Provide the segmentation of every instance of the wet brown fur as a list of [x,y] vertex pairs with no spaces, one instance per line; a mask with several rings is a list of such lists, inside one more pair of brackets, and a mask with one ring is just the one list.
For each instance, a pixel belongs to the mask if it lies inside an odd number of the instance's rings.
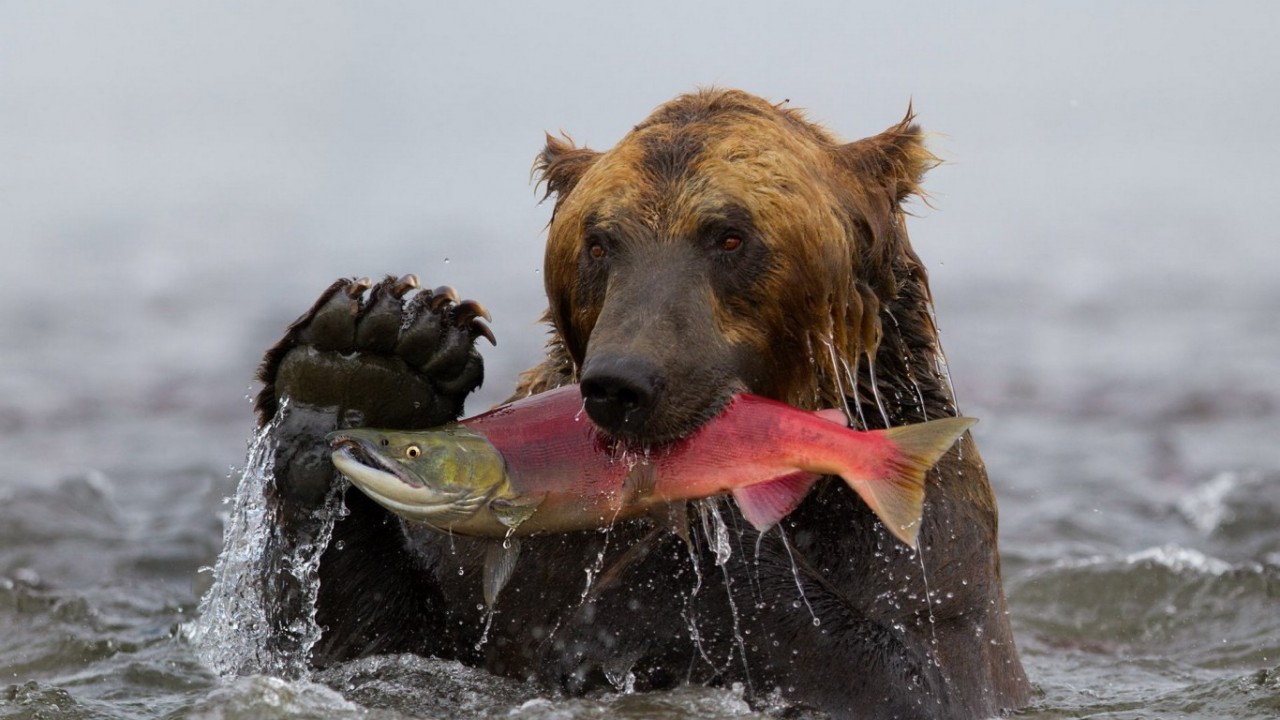
[[[768,259],[751,277],[751,292],[727,298],[706,288],[694,288],[687,297],[704,299],[714,319],[715,337],[688,337],[685,352],[743,352],[759,359],[725,381],[719,399],[741,388],[808,408],[848,405],[854,424],[871,429],[957,414],[935,325],[926,271],[908,241],[903,202],[921,194],[920,180],[939,160],[927,150],[912,111],[880,135],[845,144],[795,110],[738,91],[713,89],[682,96],[660,107],[609,151],[596,152],[549,135],[535,168],[555,202],[546,251],[545,276],[552,333],[546,360],[521,376],[517,397],[576,381],[593,337],[611,331],[598,326],[605,297],[617,288],[583,283],[582,263],[592,224],[603,216],[628,224],[628,243],[675,247],[699,235],[699,223],[728,204],[749,208],[756,239],[765,244]],[[954,717],[981,716],[1026,703],[1029,690],[1012,642],[999,576],[996,507],[979,454],[967,436],[931,476],[921,552],[933,586],[966,589],[929,607],[902,601],[892,609],[883,606],[885,561],[870,560],[885,538],[855,524],[875,525],[838,483],[823,486],[788,520],[799,550],[834,597],[842,597],[872,620],[892,624],[913,616],[922,656],[938,658],[947,687],[937,708],[920,716]],[[898,554],[885,587],[908,588],[921,567],[913,557]],[[707,419],[716,407],[694,407],[672,421],[686,430]],[[850,698],[812,691],[808,700],[829,709]],[[837,530],[832,513],[862,529]],[[668,283],[703,282],[693,277],[666,277]],[[930,614],[932,642],[920,618]]]
[[[842,367],[857,368],[859,405],[876,407],[868,370],[874,358],[884,396],[913,383],[931,397],[948,395],[934,328],[926,273],[907,238],[901,202],[920,193],[920,179],[939,161],[924,146],[912,112],[880,135],[844,145],[794,109],[779,107],[742,92],[710,90],[683,96],[662,107],[611,150],[599,154],[550,136],[536,168],[555,202],[546,255],[546,283],[552,306],[547,318],[555,326],[546,361],[522,375],[518,396],[574,381],[599,310],[579,297],[574,275],[583,239],[584,213],[596,197],[644,219],[654,237],[687,237],[702,209],[727,195],[750,205],[773,252],[784,259],[761,288],[753,308],[717,308],[717,321],[727,341],[752,343],[762,354],[773,355],[773,374],[781,385],[772,395],[805,408],[838,404],[841,388],[851,395]],[[921,420],[925,410],[901,407],[902,421]],[[832,340],[841,368],[833,368],[824,342]],[[796,349],[803,348],[816,362],[797,362]],[[869,426],[883,425],[883,419],[867,417]],[[715,188],[700,178],[717,178]],[[885,322],[895,325],[886,337]]]

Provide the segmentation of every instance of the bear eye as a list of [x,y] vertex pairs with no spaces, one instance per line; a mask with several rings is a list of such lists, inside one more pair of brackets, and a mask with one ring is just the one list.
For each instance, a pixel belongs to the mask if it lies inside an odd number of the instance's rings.
[[719,243],[720,249],[726,252],[733,252],[737,250],[742,246],[743,242],[742,238],[739,235],[730,233],[722,237]]
[[606,254],[606,251],[603,245],[597,241],[592,241],[589,247],[588,252],[591,258],[598,260],[604,258]]
[[421,454],[421,449],[415,445],[410,445],[406,450],[406,456],[410,459],[417,459]]

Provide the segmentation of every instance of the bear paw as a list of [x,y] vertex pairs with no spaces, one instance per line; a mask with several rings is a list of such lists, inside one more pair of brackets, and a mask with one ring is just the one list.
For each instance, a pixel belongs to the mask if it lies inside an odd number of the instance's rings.
[[280,414],[275,431],[277,480],[307,506],[321,499],[333,473],[324,436],[337,428],[359,426],[410,429],[432,427],[458,419],[466,396],[482,384],[483,362],[473,343],[480,336],[496,344],[488,325],[489,313],[476,301],[462,300],[450,287],[418,290],[418,279],[410,274],[398,279],[390,276],[375,285],[367,279],[341,279],[329,286],[308,311],[288,327],[283,338],[267,352],[257,374],[264,385],[255,402],[259,424],[264,425]]

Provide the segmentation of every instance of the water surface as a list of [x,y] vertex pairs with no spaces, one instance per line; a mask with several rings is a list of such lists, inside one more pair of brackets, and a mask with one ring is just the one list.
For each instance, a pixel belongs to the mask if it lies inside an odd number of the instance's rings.
[[975,432],[1000,500],[1004,574],[1019,644],[1037,693],[1028,718],[1275,717],[1280,715],[1280,356],[1280,209],[1280,154],[1276,10],[1265,4],[990,5],[966,14],[944,3],[902,8],[638,5],[606,14],[591,5],[516,6],[503,14],[402,5],[224,4],[199,10],[156,2],[113,7],[74,3],[0,5],[0,493],[0,718],[299,717],[753,717],[734,688],[565,699],[449,663],[414,657],[373,658],[298,681],[260,675],[220,682],[183,638],[216,559],[253,430],[248,399],[258,355],[334,276],[418,272],[427,284],[450,283],[491,307],[500,346],[485,351],[489,378],[470,410],[501,399],[541,347],[541,231],[549,215],[527,180],[543,131],[563,129],[596,146],[608,146],[659,102],[699,84],[728,84],[811,108],[813,116],[852,138],[896,122],[911,99],[946,164],[929,175],[930,205],[913,205],[912,239],[931,270],[943,338],[963,411],[982,419]]

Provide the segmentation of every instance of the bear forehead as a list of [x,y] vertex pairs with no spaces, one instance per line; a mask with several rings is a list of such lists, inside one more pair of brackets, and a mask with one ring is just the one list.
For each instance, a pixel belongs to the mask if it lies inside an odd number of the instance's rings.
[[803,131],[803,126],[769,107],[770,113],[724,111],[694,118],[682,117],[679,122],[649,122],[637,127],[610,150],[603,152],[585,173],[556,218],[574,226],[624,217],[654,225],[685,221],[742,207],[757,215],[768,215],[780,205],[791,203],[833,203],[829,178],[833,166],[827,137]]

